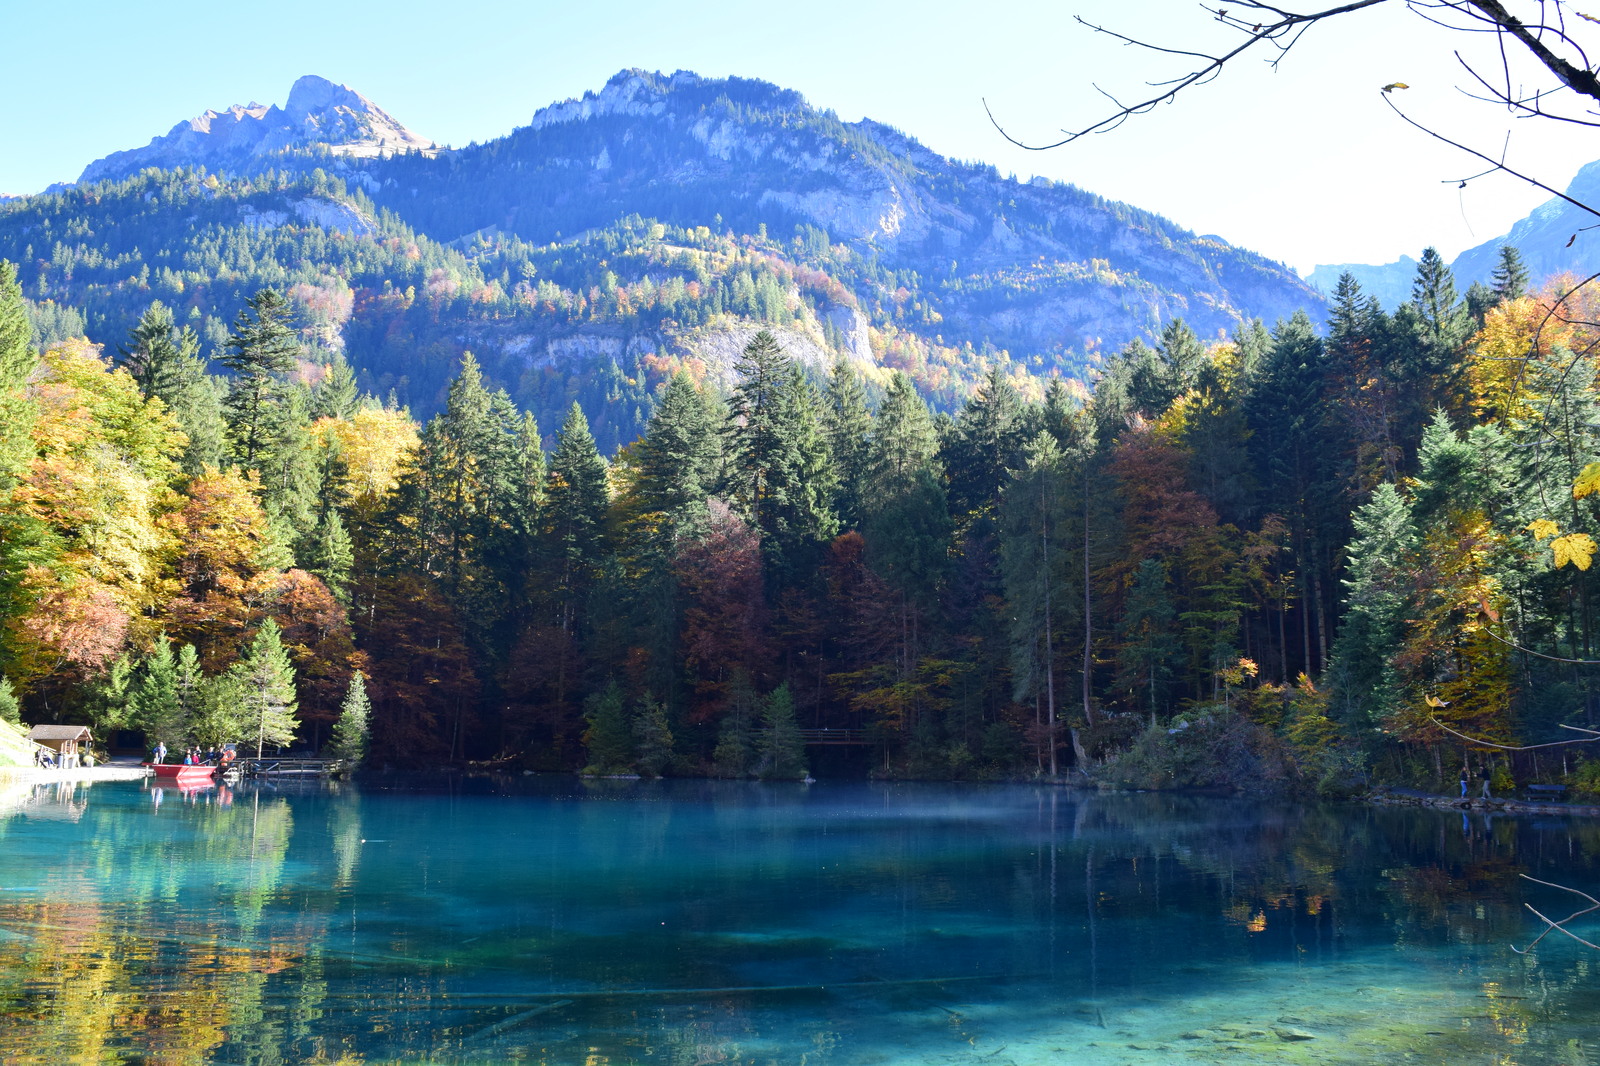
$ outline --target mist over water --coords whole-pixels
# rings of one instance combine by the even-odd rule
[[[1541,930],[1523,900],[1558,918],[1578,899],[1528,883],[1519,874],[1593,889],[1600,827],[1561,819],[1523,820],[1356,806],[1302,807],[1158,794],[1088,794],[1022,786],[595,782],[542,778],[213,790],[194,794],[133,784],[14,786],[0,793],[0,1062],[841,1063],[1477,1062],[1503,1064],[1600,1062],[1600,956],[1562,937],[1517,954]]]

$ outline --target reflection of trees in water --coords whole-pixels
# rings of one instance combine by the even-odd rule
[[[295,825],[287,800],[252,793],[227,806],[211,793],[187,802],[178,797],[135,813],[114,804],[87,806],[81,826],[63,837],[58,856],[26,903],[0,898],[0,1036],[0,1061],[101,1062],[132,1056],[152,1066],[182,1066],[209,1062],[224,1044],[236,1045],[229,1061],[272,1063],[308,1057],[282,1055],[289,1044],[309,1040],[326,1008],[327,986],[317,946],[326,934],[326,915],[314,908],[301,908],[291,923],[264,922],[268,909],[285,898],[283,876]],[[353,874],[355,858],[339,859],[337,841],[353,830],[359,843],[359,820],[352,821],[348,803],[331,811],[336,843],[333,864]]]

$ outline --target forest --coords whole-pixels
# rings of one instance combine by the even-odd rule
[[[0,271],[0,712],[15,722],[77,721],[181,744],[369,745],[372,766],[488,765],[542,771],[799,778],[826,753],[832,768],[892,777],[1004,779],[1082,771],[1112,786],[1285,788],[1343,796],[1377,784],[1451,781],[1465,758],[1498,781],[1537,774],[1600,793],[1600,760],[1488,758],[1463,735],[1506,745],[1555,739],[1562,724],[1594,724],[1592,569],[1600,476],[1595,290],[1556,278],[1533,290],[1515,249],[1505,248],[1493,283],[1460,292],[1436,252],[1422,255],[1411,302],[1388,314],[1347,275],[1321,324],[1304,314],[1205,343],[1180,320],[1104,360],[1089,398],[1054,376],[1028,391],[994,367],[956,408],[936,411],[901,371],[878,389],[844,356],[818,381],[763,331],[746,347],[729,390],[678,371],[657,386],[639,436],[603,453],[580,404],[544,429],[467,354],[458,359],[440,411],[422,422],[394,400],[365,393],[342,354],[312,358],[285,293],[263,286],[213,345],[158,299],[111,354],[79,337],[40,343],[13,268]],[[804,746],[819,729],[859,741],[847,757]]]

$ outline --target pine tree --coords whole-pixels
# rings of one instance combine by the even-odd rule
[[[930,412],[910,381],[903,373],[896,372],[891,379],[884,399],[875,417],[870,445],[870,499],[867,504],[868,510],[909,489],[919,473],[933,464],[938,448],[937,436]]]
[[[281,390],[279,402],[266,411],[257,459],[264,508],[288,535],[288,543],[298,545],[313,532],[321,508],[320,491],[322,483],[308,417],[306,391],[298,385],[287,385]]]
[[[1182,664],[1183,647],[1174,630],[1176,612],[1169,595],[1167,567],[1157,559],[1144,559],[1135,572],[1117,628],[1118,642],[1116,649],[1116,686],[1129,695],[1131,703],[1153,717],[1167,710],[1170,690]]]
[[[619,685],[613,678],[604,690],[591,694],[585,701],[585,719],[589,725],[582,739],[589,753],[589,764],[585,772],[598,775],[626,773],[632,769],[634,756],[632,737],[624,707],[624,698]]]
[[[310,415],[312,419],[328,418],[348,420],[357,408],[358,396],[355,374],[343,355],[339,354],[329,366],[324,377],[311,392]]]
[[[742,778],[748,776],[756,751],[756,737],[757,697],[747,672],[737,668],[729,685],[729,701],[720,726],[713,758],[717,774],[729,778]]]
[[[946,471],[950,476],[952,507],[959,514],[968,516],[993,510],[1012,470],[1020,466],[1022,453],[1032,434],[1025,408],[1009,378],[997,368],[992,368],[980,389],[965,405],[944,451]]]
[[[647,692],[636,705],[632,727],[632,732],[639,770],[648,777],[660,777],[670,765],[674,755],[674,740],[665,706]]]
[[[682,531],[695,529],[703,522],[706,500],[720,474],[721,453],[720,442],[710,403],[687,375],[679,371],[662,389],[645,434],[633,449],[637,473],[634,491],[643,512],[661,514],[660,530],[669,543]]]
[[[37,364],[37,357],[31,348],[32,330],[21,288],[16,279],[15,266],[8,261],[0,260],[0,391],[18,387],[26,381]]]
[[[872,431],[872,416],[868,408],[865,389],[851,362],[841,354],[835,361],[827,389],[824,419],[829,448],[837,472],[838,488],[834,505],[844,528],[857,528],[864,517],[869,490],[867,482],[870,463],[870,438]]]
[[[276,427],[272,416],[283,401],[286,375],[296,369],[302,348],[290,323],[291,307],[281,294],[272,289],[262,289],[249,299],[237,317],[221,361],[234,375],[224,404],[235,456],[248,469],[256,468],[260,454],[269,447]]]
[[[1517,248],[1509,245],[1503,245],[1500,249],[1498,263],[1492,275],[1493,291],[1497,304],[1517,299],[1527,294],[1529,274]]]
[[[140,664],[130,695],[131,710],[129,725],[144,732],[149,743],[160,740],[176,743],[183,729],[177,686],[178,673],[169,638],[163,632],[157,636],[150,652]]]
[[[36,453],[32,436],[38,414],[37,403],[25,394],[23,386],[38,366],[38,357],[30,346],[31,329],[26,306],[11,263],[0,259],[0,619],[16,618],[29,609],[34,599],[24,588],[24,576],[31,567],[45,562],[51,553],[47,526],[31,507],[15,505],[14,495]],[[0,668],[8,665],[10,649],[0,637]]]
[[[0,674],[0,719],[18,727],[22,724],[21,715],[21,708],[10,679]]]
[[[326,505],[304,547],[296,553],[303,568],[320,578],[341,605],[348,607],[350,602],[350,575],[354,560],[354,551],[351,539],[336,508]]]
[[[560,609],[560,628],[571,633],[576,625],[579,605],[598,573],[606,547],[606,517],[609,501],[606,464],[598,452],[583,410],[574,402],[557,436],[557,446],[549,461],[549,479],[544,510],[546,535]]]
[[[122,654],[112,661],[107,671],[87,687],[84,710],[89,717],[95,733],[103,735],[112,730],[125,728],[129,725],[132,711],[131,700],[136,678],[135,664],[129,654]]]
[[[228,672],[237,687],[245,729],[255,734],[257,758],[267,744],[280,747],[293,742],[298,724],[295,694],[295,671],[282,642],[280,628],[271,617],[261,624],[242,658]]]
[[[1070,487],[1062,451],[1052,435],[1042,432],[1027,446],[1022,465],[1004,491],[1000,512],[1000,567],[1010,628],[1013,699],[1041,709],[1048,772],[1057,773],[1056,728],[1063,701],[1057,682],[1057,658],[1069,646],[1065,625],[1077,602],[1066,579],[1073,573],[1071,543],[1067,535]]]
[[[762,766],[761,777],[765,780],[801,780],[808,776],[806,757],[789,686],[785,683],[768,695],[762,702],[762,716],[766,728],[762,738]]]
[[[783,353],[775,337],[761,330],[746,347],[734,367],[741,378],[729,406],[733,496],[761,532],[769,577],[777,585],[786,585],[804,572],[816,546],[832,537],[838,525],[831,509],[833,470],[819,416],[820,404],[796,364]]]
[[[352,768],[358,767],[365,759],[368,750],[371,707],[362,671],[357,670],[352,676],[341,709],[340,715],[334,726],[329,746],[331,755],[344,761]]]
[[[1420,336],[1422,341],[1425,373],[1436,374],[1447,369],[1466,340],[1470,324],[1466,306],[1458,300],[1452,273],[1435,248],[1429,247],[1422,254],[1413,284],[1411,304],[1420,317]]]
[[[167,739],[171,748],[180,748],[187,745],[194,737],[194,725],[205,713],[208,683],[203,674],[198,652],[193,644],[184,644],[179,648],[174,667],[174,693],[177,711],[170,726],[174,731]]]
[[[1393,657],[1404,641],[1406,618],[1414,606],[1412,566],[1417,543],[1409,506],[1392,483],[1383,483],[1354,516],[1354,535],[1346,551],[1349,561],[1343,583],[1347,591],[1344,620],[1334,647],[1335,698],[1344,708],[1343,719],[1366,729],[1378,725],[1394,712],[1400,693]]]

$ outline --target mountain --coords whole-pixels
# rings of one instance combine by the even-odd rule
[[[285,106],[235,105],[220,112],[211,110],[174,126],[167,135],[156,137],[146,147],[116,152],[85,167],[78,184],[125,178],[147,168],[204,167],[211,171],[254,172],[268,168],[277,156],[319,148],[336,156],[364,158],[401,151],[437,152],[437,144],[411,131],[355,90],[309,74],[294,82]]]
[[[1463,252],[1451,265],[1461,287],[1475,280],[1490,283],[1492,273],[1498,264],[1500,246],[1508,244],[1517,248],[1534,282],[1559,274],[1571,273],[1583,278],[1600,267],[1600,218],[1560,198],[1552,198],[1515,224],[1506,235]],[[1600,210],[1600,159],[1581,168],[1565,190],[1567,196]]]
[[[845,123],[793,93],[761,81],[622,71],[600,91],[540,109],[525,127],[481,145],[446,150],[413,134],[351,88],[302,77],[283,108],[254,105],[205,114],[140,148],[91,163],[78,185],[0,204],[0,256],[16,261],[43,335],[81,320],[99,342],[117,344],[152,298],[177,306],[215,347],[246,295],[267,284],[290,292],[317,360],[341,349],[372,387],[426,412],[436,405],[464,348],[546,424],[577,399],[611,445],[624,442],[648,414],[652,387],[675,368],[727,381],[733,357],[757,328],[769,328],[816,373],[841,354],[881,383],[890,369],[906,371],[935,403],[955,404],[994,366],[1020,381],[1054,372],[1087,379],[1100,353],[1155,336],[1171,318],[1184,317],[1201,337],[1218,337],[1256,315],[1271,322],[1322,300],[1282,264],[1066,184],[1005,178],[990,166],[949,160],[878,122]]]
[[[1509,232],[1461,253],[1451,264],[1458,291],[1463,292],[1474,281],[1491,284],[1502,246],[1516,246],[1534,284],[1553,276],[1570,273],[1582,278],[1593,272],[1600,261],[1600,218],[1562,198],[1552,198],[1513,225]],[[1398,262],[1384,265],[1349,264],[1317,266],[1305,279],[1323,293],[1331,293],[1341,273],[1348,271],[1389,310],[1408,300],[1417,262],[1405,255]],[[1600,160],[1582,166],[1565,191],[1567,196],[1600,210]]]
[[[1395,262],[1382,265],[1351,264],[1319,265],[1306,277],[1306,281],[1324,295],[1332,295],[1341,276],[1347,272],[1356,277],[1365,293],[1375,297],[1385,309],[1392,309],[1410,300],[1418,263],[1415,258],[1404,254]]]

